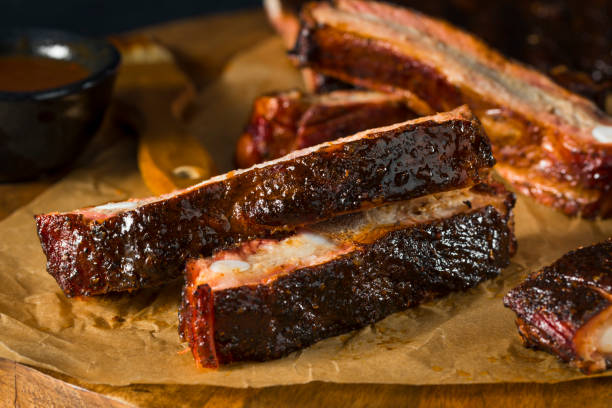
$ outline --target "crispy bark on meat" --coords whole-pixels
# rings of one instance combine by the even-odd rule
[[[456,291],[463,291],[498,275],[515,250],[511,211],[515,198],[500,186],[480,185],[471,189],[448,192],[352,214],[307,228],[281,241],[263,240],[249,242],[231,251],[222,251],[209,258],[189,261],[186,268],[186,281],[179,318],[182,338],[190,343],[197,365],[204,367],[213,367],[237,361],[262,361],[281,357],[323,339],[366,326],[391,314]]]
[[[349,135],[364,130],[406,121],[418,116],[405,105],[403,98],[387,94],[363,91],[337,91],[322,95],[306,95],[298,91],[288,91],[262,96],[255,100],[251,118],[237,144],[236,161],[240,168],[246,168],[260,162],[277,158],[290,152]]]
[[[548,78],[534,70],[505,58],[474,37],[446,23],[409,10],[382,3],[353,0],[339,0],[333,5],[326,3],[312,3],[305,6],[301,15],[303,23],[293,54],[299,65],[358,86],[402,95],[408,98],[411,109],[420,114],[443,110],[467,103],[481,120],[492,142],[495,155],[499,163],[497,170],[519,190],[570,215],[580,214],[586,217],[612,216],[612,120],[589,101],[558,86]]]
[[[546,351],[586,373],[593,373],[612,368],[612,238],[604,242],[575,250],[568,253],[551,265],[532,275],[505,296],[503,303],[517,314],[517,324],[521,338],[526,346]]]
[[[352,136],[298,151],[279,159],[216,177],[184,190],[159,197],[115,203],[63,213],[50,213],[36,216],[39,237],[47,259],[47,268],[67,296],[98,294],[135,289],[162,284],[179,275],[188,257],[208,255],[214,250],[247,240],[284,234],[298,227],[382,204],[472,185],[480,181],[483,169],[491,167],[494,163],[488,140],[479,123],[465,107],[454,111],[363,132]]]

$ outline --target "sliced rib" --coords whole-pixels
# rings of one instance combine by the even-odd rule
[[[479,185],[475,187],[426,196],[341,217],[303,229],[282,240],[257,240],[245,243],[232,250],[218,252],[211,257],[188,261],[186,269],[186,282],[180,314],[180,334],[190,345],[197,364],[204,367],[214,367],[233,362],[250,360],[261,361],[278,358],[325,338],[366,326],[390,314],[457,291],[463,291],[499,274],[515,250],[511,211],[515,198],[500,186]]]
[[[526,346],[544,350],[554,355],[587,373],[593,373],[612,368],[612,237],[605,242],[571,251],[551,265],[532,275],[505,296],[504,303],[517,314],[517,325],[522,339]]]
[[[249,167],[260,162],[277,158],[290,152],[349,135],[364,130],[405,121],[418,116],[407,107],[403,98],[387,94],[364,91],[337,91],[320,95],[309,95],[296,91],[287,91],[263,96],[255,100],[250,120],[237,144],[236,161],[240,168]]]
[[[500,0],[493,2],[489,0],[430,0],[425,2],[421,0],[392,0],[388,2],[412,8],[429,15],[444,19],[477,36],[505,55],[535,67],[548,75],[558,84],[595,102],[602,109],[612,115],[612,54],[610,50],[612,42],[612,3],[606,0],[557,1],[535,3],[531,0]],[[293,47],[299,32],[299,9],[308,0],[264,0],[264,6],[270,21],[289,47]],[[346,84],[342,85],[337,80],[314,73],[309,73],[305,75],[307,89],[314,91],[320,90],[346,89]],[[578,26],[581,35],[576,35]]]
[[[39,237],[47,259],[47,268],[67,296],[90,295],[129,290],[166,283],[180,274],[188,257],[211,254],[213,250],[228,247],[242,241],[285,234],[301,226],[391,202],[473,185],[481,179],[481,172],[494,164],[488,140],[479,123],[467,108],[367,131],[345,138],[297,151],[279,159],[216,177],[184,190],[159,197],[115,203],[63,213],[51,213],[36,216]]]
[[[301,66],[355,85],[406,96],[409,100],[411,109],[420,114],[449,109],[466,102],[481,120],[492,141],[494,153],[500,164],[497,170],[521,191],[570,215],[581,214],[588,217],[612,215],[612,119],[604,114],[591,102],[558,86],[545,76],[534,70],[505,58],[474,37],[443,22],[406,9],[382,3],[354,0],[338,0],[335,4],[313,3],[305,7],[302,13],[303,26],[293,54]]]

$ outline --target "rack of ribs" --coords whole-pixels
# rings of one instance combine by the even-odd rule
[[[281,357],[323,339],[363,327],[391,314],[456,291],[463,291],[498,275],[515,251],[512,215],[514,196],[499,185],[481,184],[473,187],[429,195],[336,218],[298,230],[282,240],[252,240],[230,250],[216,252],[212,256],[191,260],[187,263],[179,330],[184,341],[188,341],[198,366],[211,368],[237,361],[262,361]]]
[[[236,162],[239,168],[246,168],[260,162],[277,158],[290,152],[343,137],[364,130],[405,121],[418,116],[408,108],[401,97],[376,92],[360,91],[339,91],[318,95],[310,95],[294,90],[262,96],[255,100],[250,120],[237,144]]]
[[[587,373],[593,373],[612,368],[612,237],[604,242],[569,252],[551,265],[532,275],[505,296],[504,303],[516,313],[519,333],[526,346],[544,350],[555,355],[561,360],[569,363]]]
[[[213,251],[254,239],[276,237],[291,233],[298,228],[344,214],[359,211],[389,203],[478,184],[494,163],[490,144],[479,122],[465,106],[452,111],[371,130],[297,151],[278,159],[218,176],[186,189],[158,197],[114,203],[62,213],[55,212],[36,216],[39,239],[47,259],[47,269],[67,296],[87,296],[159,285],[179,276],[188,257],[211,255]]]
[[[491,140],[498,164],[496,168],[514,187],[542,203],[556,208],[569,215],[581,215],[587,217],[612,217],[612,120],[589,101],[560,87],[547,77],[530,68],[505,58],[474,37],[446,23],[403,8],[381,3],[356,0],[339,0],[331,4],[323,2],[306,4],[301,13],[302,27],[292,54],[299,66],[356,86],[405,96],[416,113],[421,114],[447,110],[464,103],[468,104],[481,121]]]

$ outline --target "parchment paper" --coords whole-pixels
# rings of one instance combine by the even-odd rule
[[[528,273],[550,263],[570,249],[602,240],[612,234],[612,221],[594,222],[568,218],[520,196],[516,208],[516,231],[520,250],[499,278],[485,283],[466,293],[459,293],[405,312],[395,314],[359,331],[329,339],[277,361],[233,365],[216,371],[197,369],[190,353],[180,353],[186,349],[177,336],[177,313],[180,285],[176,284],[160,289],[87,300],[68,300],[45,270],[45,260],[36,235],[32,214],[56,210],[65,210],[148,194],[137,171],[134,140],[116,137],[110,146],[0,224],[0,355],[21,362],[58,371],[87,382],[120,385],[135,383],[165,383],[206,384],[239,387],[303,383],[315,380],[351,383],[446,384],[493,382],[554,382],[582,378],[580,373],[558,362],[551,355],[522,348],[516,331],[513,313],[503,307],[502,296]],[[203,92],[198,104],[201,112],[191,127],[211,151],[222,171],[230,167],[234,144],[248,115],[253,98],[261,92],[300,85],[300,77],[284,59],[281,40],[270,39],[234,58],[219,79]]]

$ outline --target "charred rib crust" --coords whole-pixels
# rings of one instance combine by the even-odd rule
[[[358,210],[368,203],[399,201],[471,184],[472,180],[480,178],[479,168],[492,167],[494,162],[487,139],[476,122],[464,120],[450,120],[442,128],[427,122],[416,128],[397,130],[375,134],[374,138],[357,143],[350,143],[325,149],[316,155],[303,156],[291,161],[290,165],[271,169],[257,185],[235,200],[234,215],[259,225],[281,226],[286,224],[307,223],[326,218],[322,214],[338,214]],[[290,195],[290,200],[277,200]]]
[[[524,343],[528,347],[544,350],[588,373],[592,362],[583,361],[577,353],[574,341],[577,331],[600,313],[612,306],[612,238],[606,242],[569,252],[553,264],[530,276],[522,283],[507,294],[503,303],[517,314],[517,326]],[[607,359],[606,368],[612,368],[612,361]]]
[[[374,242],[325,264],[304,268],[279,278],[267,285],[244,286],[221,290],[214,293],[215,348],[218,362],[211,364],[206,358],[197,362],[202,365],[214,367],[231,362],[249,360],[261,361],[277,358],[326,338],[359,328],[379,320],[388,315],[455,291],[463,291],[498,275],[503,267],[507,266],[514,249],[514,237],[509,223],[511,211],[502,216],[494,207],[488,206],[478,210],[422,225],[390,231]],[[190,340],[192,347],[199,344],[193,335],[211,318],[202,316],[182,323],[185,339]],[[190,319],[189,303],[185,303],[181,312],[181,320]]]
[[[588,218],[612,216],[612,148],[577,142],[573,139],[571,134],[541,121],[537,114],[523,115],[497,103],[488,96],[478,94],[470,88],[470,84],[453,85],[437,65],[417,58],[407,52],[400,51],[392,42],[360,34],[356,28],[347,29],[330,26],[315,19],[312,12],[319,4],[313,3],[306,6],[301,13],[302,27],[295,47],[291,53],[298,65],[312,69],[318,73],[364,88],[400,94],[410,92],[418,97],[419,103],[411,104],[412,109],[421,114],[428,114],[432,111],[449,109],[463,103],[467,103],[481,120],[492,141],[495,156],[499,161],[549,180],[549,187],[553,189],[558,186],[552,198],[551,193],[530,185],[530,177],[524,177],[522,181],[510,180],[515,186],[545,205],[551,205],[569,215],[580,215]],[[490,54],[487,58],[504,59],[482,43],[480,52]],[[582,100],[581,107],[592,111],[595,116],[604,116],[593,106]],[[455,29],[440,22],[438,28],[449,32]],[[397,7],[397,12],[414,13]],[[441,47],[449,46],[441,39]]]
[[[397,201],[471,185],[479,181],[482,167],[491,167],[494,163],[487,137],[476,120],[454,119],[441,123],[430,121],[406,125],[393,131],[386,131],[346,143],[329,145],[307,155],[235,175],[225,181],[206,185],[181,196],[155,202],[116,215],[102,221],[88,220],[80,213],[48,214],[36,216],[39,237],[48,260],[47,267],[67,296],[92,295],[114,291],[121,291],[162,284],[179,275],[188,257],[208,255],[214,250],[259,237],[278,236],[299,226],[326,219],[335,215],[361,210],[381,202]]]

